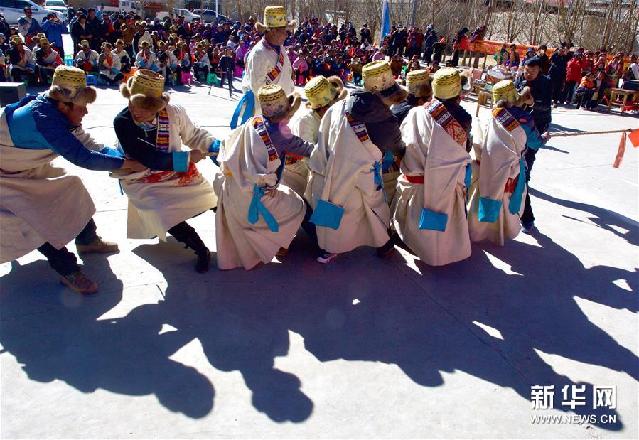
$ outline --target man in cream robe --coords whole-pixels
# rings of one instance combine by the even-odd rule
[[[150,168],[141,172],[120,176],[122,189],[129,198],[128,215],[128,238],[145,239],[157,237],[165,241],[167,232],[171,233],[176,239],[194,250],[198,258],[195,269],[201,273],[208,271],[210,253],[194,229],[185,221],[214,207],[216,200],[211,186],[198,171],[195,164],[216,147],[215,139],[209,132],[194,126],[183,107],[168,103],[168,96],[164,91],[164,77],[152,71],[141,69],[122,88],[123,95],[129,99],[129,106],[115,118],[114,127],[123,150],[126,155],[137,160]],[[183,144],[191,150],[183,151]]]
[[[308,101],[306,106],[301,108],[296,112],[288,123],[291,133],[312,144],[317,144],[319,128],[322,117],[331,105],[339,99],[343,99],[347,93],[344,89],[342,81],[337,77],[326,78],[320,75],[310,80],[305,86],[304,91]],[[282,182],[291,188],[303,198],[305,193],[309,176],[308,166],[303,158],[287,155],[282,177]]]
[[[117,151],[96,143],[81,127],[81,121],[86,112],[86,105],[95,100],[96,90],[86,86],[86,77],[83,71],[74,67],[60,66],[55,70],[50,90],[38,96],[28,96],[19,102],[5,107],[0,115],[0,191],[2,195],[0,205],[0,263],[14,260],[36,249],[46,256],[52,268],[61,275],[61,282],[79,293],[95,293],[98,286],[81,272],[75,256],[66,249],[66,244],[75,238],[78,253],[98,252],[103,253],[115,252],[119,249],[115,244],[102,241],[96,234],[96,227],[92,217],[96,209],[80,178],[66,175],[63,169],[52,167],[51,162],[60,155],[80,167],[94,170],[114,171],[122,168],[141,169],[139,165],[120,157]]]
[[[470,170],[469,137],[471,117],[458,104],[461,91],[461,80],[456,69],[441,69],[435,75],[433,81],[434,100],[424,106],[416,107],[410,110],[401,127],[402,135],[407,147],[401,166],[403,176],[398,180],[397,193],[393,206],[393,220],[396,231],[405,244],[426,264],[439,266],[462,260],[470,256],[471,250],[465,207],[466,189],[469,185]]]
[[[384,191],[381,170],[381,160],[385,151],[402,155],[404,147],[396,120],[389,108],[391,102],[404,100],[405,92],[394,81],[388,62],[376,62],[365,66],[363,70],[366,91],[355,92],[347,100],[338,102],[329,108],[321,121],[317,148],[313,153],[309,162],[312,175],[308,193],[308,198],[314,211],[311,219],[317,226],[318,246],[326,252],[317,259],[321,263],[328,263],[339,253],[347,252],[361,246],[372,246],[378,248],[379,257],[387,255],[393,248],[388,232],[390,224],[390,212]]]
[[[216,216],[216,235],[218,268],[225,269],[244,267],[247,271],[260,263],[268,263],[279,253],[287,249],[305,218],[309,215],[304,200],[289,187],[279,182],[283,157],[289,152],[305,157],[309,156],[314,146],[295,136],[285,136],[280,133],[280,126],[285,124],[295,110],[295,105],[291,106],[292,97],[287,97],[280,86],[264,86],[258,93],[264,114],[250,118],[246,123],[232,132],[221,148],[218,158],[222,172],[216,176],[214,187],[219,200]]]
[[[288,35],[287,31],[293,27],[295,23],[287,21],[286,12],[284,6],[266,6],[264,13],[264,23],[256,23],[257,31],[264,34],[263,38],[253,47],[247,56],[242,84],[242,90],[244,95],[238,104],[231,121],[231,128],[235,128],[252,116],[262,114],[261,104],[256,97],[258,90],[265,85],[280,85],[286,94],[290,95],[295,89],[292,77],[293,73],[291,63],[283,44]]]
[[[495,109],[486,129],[483,142],[474,148],[476,157],[473,163],[473,183],[471,187],[468,217],[471,241],[490,241],[503,247],[505,240],[515,238],[521,229],[520,218],[524,208],[526,189],[526,164],[524,156],[527,145],[536,150],[542,143],[541,137],[534,128],[532,117],[517,105],[522,98],[518,95],[512,80],[503,80],[493,86],[493,99]]]
[[[414,70],[409,72],[406,77],[406,86],[408,90],[408,95],[405,100],[391,107],[391,111],[397,119],[399,124],[401,124],[411,109],[429,102],[432,96],[432,91],[430,85],[430,80],[429,71],[425,70]],[[395,157],[391,155],[385,155],[383,162],[383,174],[385,189],[387,196],[387,202],[392,203],[395,195],[398,179],[400,175],[399,160]]]

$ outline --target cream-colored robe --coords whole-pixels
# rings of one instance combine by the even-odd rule
[[[520,216],[523,211],[525,199],[525,190],[522,196],[518,214],[510,214],[509,205],[512,193],[505,191],[505,185],[509,179],[516,179],[520,172],[520,161],[525,150],[527,137],[525,132],[519,125],[510,132],[494,118],[490,118],[483,141],[475,151],[476,158],[473,162],[473,184],[471,185],[468,215],[470,238],[475,242],[487,240],[502,246],[506,240],[515,238],[520,233]],[[480,199],[489,199],[501,202],[498,218],[493,222],[479,221],[478,214]]]
[[[257,97],[258,90],[265,84],[279,84],[287,95],[291,94],[295,89],[292,77],[292,67],[285,46],[280,47],[284,55],[284,60],[281,72],[275,81],[267,80],[267,75],[274,67],[277,61],[278,55],[274,49],[270,48],[263,38],[252,48],[248,55],[246,60],[245,71],[242,81],[242,91],[252,90],[255,95],[255,109],[254,114],[258,115],[262,113],[261,106]]]
[[[402,136],[407,148],[401,164],[402,174],[412,176],[424,176],[424,184],[408,182],[403,176],[398,180],[397,191],[393,205],[393,220],[395,229],[404,242],[424,263],[434,266],[439,266],[462,260],[470,256],[471,250],[465,207],[465,180],[466,166],[470,161],[470,157],[465,148],[456,142],[430,115],[424,105],[411,109],[401,126]],[[419,222],[424,208],[440,213],[444,213],[448,216],[445,231],[419,229]]]
[[[50,163],[59,156],[49,149],[20,149],[12,143],[4,112],[0,116],[0,263],[11,261],[23,256],[48,242],[57,249],[62,248],[80,233],[95,213],[95,207],[91,198],[79,177],[66,175],[64,169],[53,167]],[[103,147],[93,143],[97,152]]]
[[[341,253],[350,251],[360,246],[380,247],[390,239],[387,232],[390,221],[390,211],[385,199],[383,190],[377,190],[373,168],[375,163],[381,161],[382,153],[369,139],[362,143],[357,136],[345,117],[345,109],[346,101],[340,101],[328,109],[321,121],[317,147],[313,152],[309,160],[309,167],[312,173],[311,181],[307,190],[307,198],[314,210],[319,198],[345,208],[339,228],[335,230],[317,226],[318,243],[320,248],[332,253]]]
[[[276,172],[281,163],[280,159],[269,160],[266,146],[253,126],[254,118],[250,118],[246,123],[234,130],[224,144],[218,157],[223,172],[217,175],[214,182],[215,191],[218,197],[218,207],[216,215],[217,266],[221,269],[232,269],[243,266],[247,271],[261,262],[268,263],[273,259],[280,248],[288,248],[303,220],[306,211],[304,202],[300,196],[282,182],[273,189],[271,194],[264,195],[260,201],[276,220],[280,229],[276,232],[271,231],[261,214],[256,223],[252,224],[248,221],[248,213],[253,197],[254,185],[274,187],[277,183]]]
[[[288,123],[291,133],[312,144],[316,144],[318,136],[319,127],[321,119],[317,113],[309,108],[303,107],[296,112]],[[286,164],[283,171],[282,178],[282,182],[288,186],[301,196],[304,197],[309,177],[309,172],[307,164],[307,159],[303,158],[292,164]]]
[[[165,241],[168,229],[216,206],[216,197],[209,182],[198,172],[185,178],[185,173],[176,173],[166,180],[152,183],[140,181],[141,178],[147,178],[152,175],[166,173],[147,170],[121,177],[122,190],[129,197],[127,227],[128,238],[139,239],[148,239],[156,236]],[[167,110],[169,121],[169,152],[181,151],[183,144],[193,150],[198,149],[206,153],[215,138],[209,132],[194,125],[181,106],[169,104]]]

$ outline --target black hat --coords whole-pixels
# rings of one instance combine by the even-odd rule
[[[538,66],[536,67],[541,67],[541,60],[538,56],[534,56],[525,61],[525,66],[531,67]]]

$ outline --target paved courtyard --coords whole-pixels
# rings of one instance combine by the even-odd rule
[[[240,270],[199,275],[192,270],[194,255],[170,238],[167,243],[126,239],[126,198],[107,173],[90,172],[65,165],[83,178],[96,203],[99,234],[121,245],[118,255],[84,257],[85,271],[101,285],[96,296],[82,297],[62,287],[42,256],[35,252],[0,268],[0,437],[5,438],[300,438],[428,437],[501,438],[638,438],[638,342],[639,280],[638,149],[628,148],[620,169],[611,168],[620,134],[594,136],[556,137],[537,156],[531,184],[538,234],[520,237],[504,246],[474,245],[471,259],[441,268],[428,267],[401,249],[387,261],[378,260],[371,249],[360,249],[323,266],[314,261],[304,235],[295,240],[287,259],[247,272]],[[194,87],[174,94],[172,100],[185,106],[193,120],[223,138],[238,94],[230,101],[227,90]],[[637,117],[595,114],[580,110],[556,109],[553,130],[586,131],[639,127]],[[115,89],[101,91],[84,124],[99,141],[113,143],[112,117],[126,105]],[[214,212],[208,212],[191,221],[211,250],[215,249]],[[532,409],[531,386],[554,386],[551,410]],[[616,408],[594,408],[593,387],[616,386]],[[199,167],[210,179],[215,169],[210,161]],[[561,416],[543,423],[537,416]]]

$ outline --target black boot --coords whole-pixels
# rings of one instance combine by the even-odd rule
[[[179,241],[185,244],[186,247],[194,250],[197,256],[197,260],[195,266],[195,270],[199,273],[204,273],[208,272],[210,265],[210,252],[197,233],[194,228],[193,228],[185,222],[180,223],[167,231]]]
[[[385,258],[391,255],[394,250],[394,246],[398,241],[398,237],[396,233],[389,228],[388,231],[389,239],[383,246],[376,248],[376,253],[377,257],[381,258]]]
[[[197,259],[195,266],[196,272],[201,273],[205,273],[209,271],[210,263],[210,252],[205,246],[203,250],[196,251]]]

